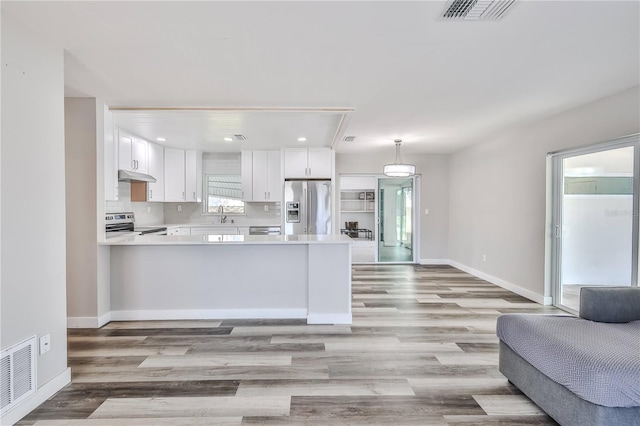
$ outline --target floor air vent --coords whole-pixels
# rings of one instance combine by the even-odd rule
[[[451,0],[447,2],[441,18],[445,20],[499,20],[511,7],[515,2],[515,0]]]
[[[35,392],[35,353],[36,337],[35,336],[5,350],[0,353],[0,416],[3,415],[30,395]]]

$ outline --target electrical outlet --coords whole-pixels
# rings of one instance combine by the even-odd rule
[[[149,206],[147,206],[147,213],[151,213],[151,207]]]
[[[182,207],[181,205],[177,205],[177,211],[180,212],[182,211]]]
[[[483,262],[486,262],[487,258],[486,254],[483,254],[482,259]]]
[[[264,211],[267,212],[269,211],[269,206],[270,205],[266,204],[264,206]]]
[[[42,355],[49,351],[51,346],[50,341],[51,337],[50,334],[48,334],[41,337],[40,336],[39,345],[39,351],[40,355]]]
[[[429,209],[425,209],[425,215],[429,215]]]

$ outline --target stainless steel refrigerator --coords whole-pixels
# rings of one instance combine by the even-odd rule
[[[285,206],[284,210],[285,218],[285,235],[306,234],[324,235],[332,233],[331,194],[331,180],[290,180],[285,182],[284,192]]]

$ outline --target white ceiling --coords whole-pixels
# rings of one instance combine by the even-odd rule
[[[341,140],[340,132],[348,122],[351,111],[285,110],[275,110],[221,109],[219,110],[156,110],[130,111],[114,110],[114,120],[117,127],[128,130],[148,140],[164,145],[205,151],[226,152],[236,152],[242,150],[264,150],[277,149],[283,146],[324,146],[331,147],[335,141]],[[233,135],[242,135],[247,139],[239,142]],[[167,141],[157,141],[158,136]],[[229,137],[234,141],[225,141]],[[300,137],[306,140],[299,141]]]
[[[65,49],[65,82],[68,95],[103,97],[110,106],[125,107],[176,106],[296,108],[350,108],[354,110],[344,134],[357,136],[355,143],[338,143],[337,152],[367,152],[383,148],[393,154],[393,138],[403,138],[403,152],[452,152],[494,132],[539,119],[640,84],[640,4],[636,1],[518,1],[501,21],[454,22],[437,19],[445,4],[440,1],[271,2],[171,1],[113,2],[21,2],[1,1],[3,19],[16,19]],[[309,117],[308,134],[329,135],[337,130],[322,117]],[[192,128],[183,129],[190,139],[211,137]],[[138,125],[143,136],[154,133],[147,122]],[[308,128],[302,125],[281,139],[289,138]],[[208,118],[200,120],[201,128],[211,129]],[[275,125],[268,137],[278,137]],[[295,126],[283,118],[285,126]]]

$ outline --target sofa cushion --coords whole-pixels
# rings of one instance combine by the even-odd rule
[[[599,322],[620,323],[640,320],[640,288],[636,287],[582,287],[580,293],[580,301],[579,316],[585,319]]]
[[[548,377],[571,391],[581,398],[593,403],[609,407],[629,407],[640,406],[640,321],[617,324],[594,322],[568,316],[517,314],[507,314],[499,317],[497,324],[497,336],[515,352]]]

